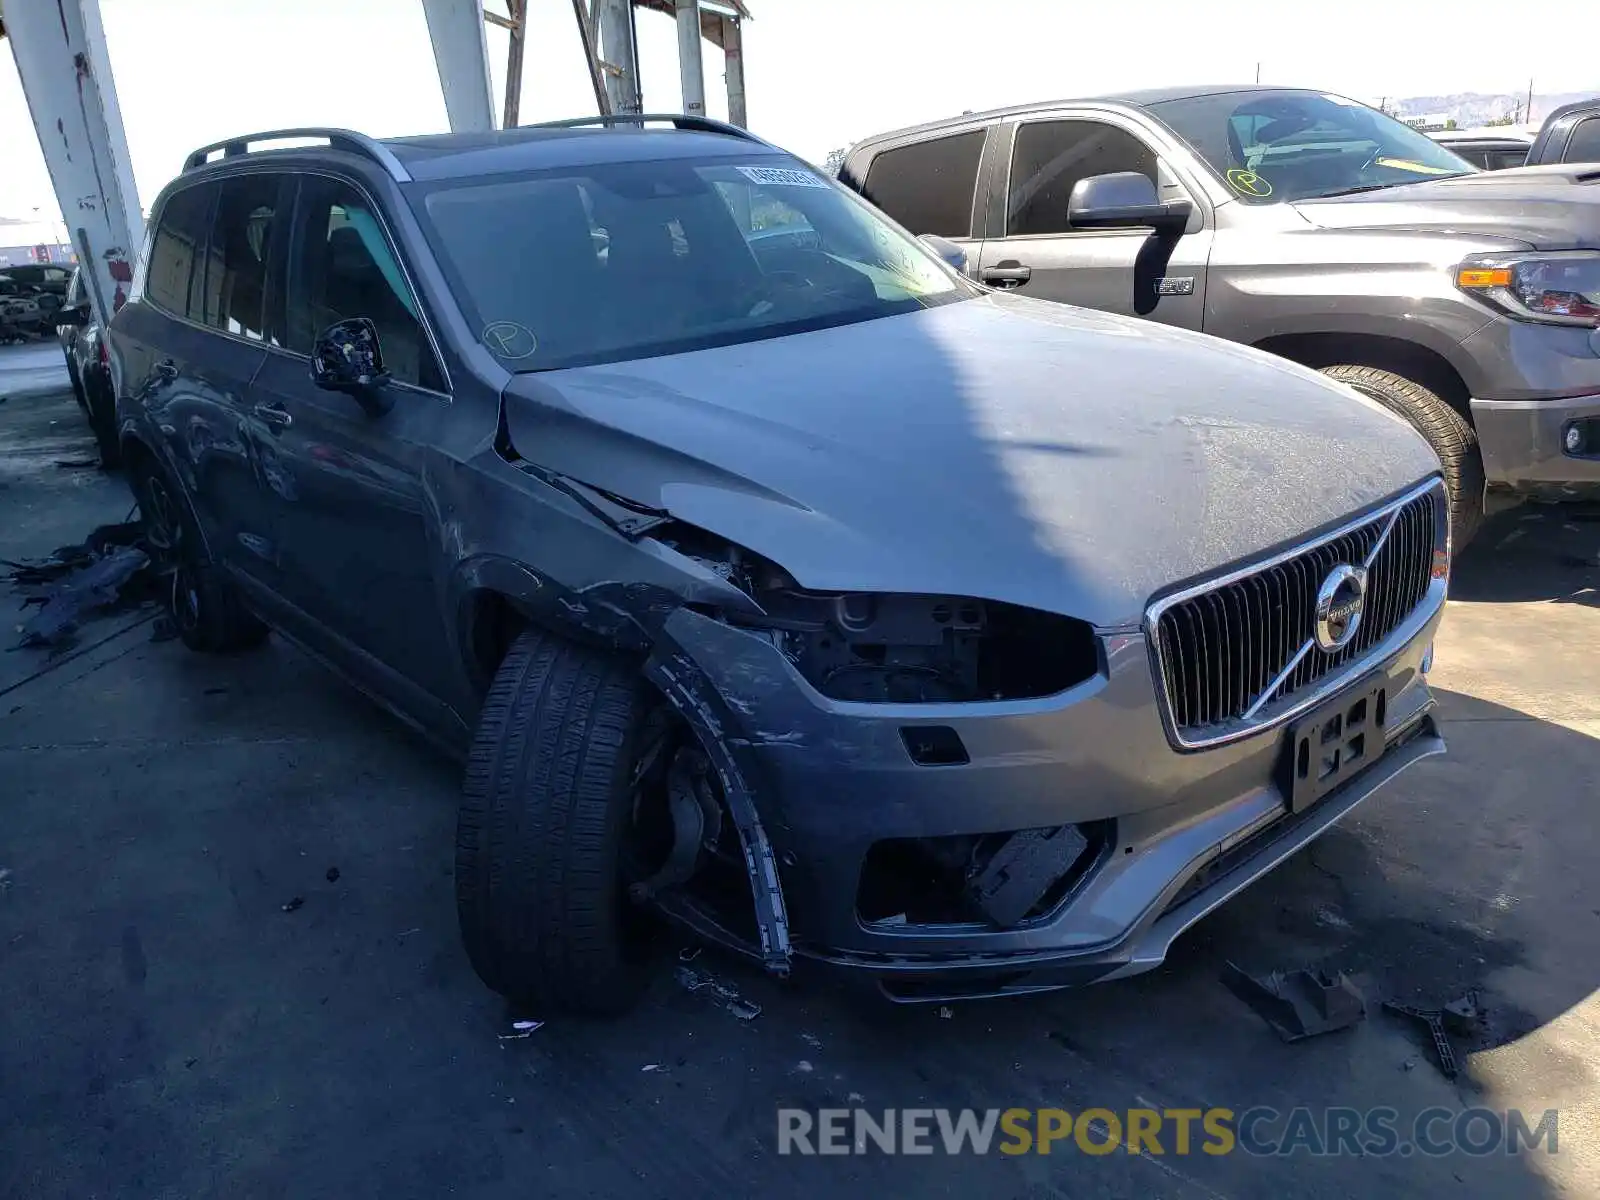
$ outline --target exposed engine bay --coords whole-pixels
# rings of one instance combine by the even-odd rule
[[[832,699],[868,703],[956,703],[1052,695],[1092,676],[1098,670],[1098,647],[1090,626],[1071,618],[972,597],[809,591],[773,563],[695,530],[678,527],[662,541],[746,592],[765,609],[765,618],[732,617],[732,621],[766,635],[818,691]]]

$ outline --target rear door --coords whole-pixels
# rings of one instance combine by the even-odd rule
[[[160,211],[135,297],[117,314],[110,329],[122,401],[142,415],[145,429],[157,435],[160,450],[189,495],[213,559],[246,578],[270,577],[270,517],[260,489],[248,389],[265,356],[259,334],[263,265],[229,253],[227,240],[232,214],[257,212],[258,253],[266,254],[281,184],[279,175],[256,172],[209,180],[171,193]]]
[[[305,175],[300,184],[286,264],[283,344],[266,361],[253,389],[254,410],[266,425],[279,576],[279,620],[408,713],[422,712],[456,683],[437,647],[446,643],[443,616],[432,570],[441,554],[434,535],[445,515],[433,511],[425,471],[453,416],[445,375],[419,303],[378,204],[354,182],[323,175]],[[386,391],[394,406],[383,416],[368,415],[350,395],[320,389],[310,380],[309,357],[317,335],[336,321],[360,316],[374,321],[392,383]]]
[[[869,162],[860,189],[866,198],[914,235],[935,234],[964,247],[968,254],[968,274],[975,272],[982,214],[978,212],[980,171],[984,158],[987,130],[983,127],[896,144],[877,152]]]
[[[1007,160],[994,173],[993,235],[982,243],[977,274],[980,281],[1035,297],[1153,319],[1198,330],[1203,318],[1205,273],[1212,237],[1201,202],[1138,130],[1099,113],[1023,120],[1013,128]],[[1161,201],[1188,200],[1196,207],[1187,231],[1179,238],[1161,237],[1148,228],[1082,230],[1070,227],[1067,204],[1074,185],[1085,177],[1134,170],[1150,177]]]

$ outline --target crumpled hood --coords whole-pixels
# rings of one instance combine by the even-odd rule
[[[1105,626],[1134,624],[1155,591],[1249,557],[1366,508],[1439,469],[1431,449],[1403,422],[1346,388],[1281,359],[1227,342],[1150,323],[1016,297],[988,296],[900,316],[712,350],[516,377],[506,395],[507,431],[518,453],[544,467],[652,507],[741,544],[783,565],[806,588],[973,595],[1071,615]]]
[[[1300,201],[1292,205],[1305,219],[1318,226],[1335,229],[1478,234],[1539,249],[1600,248],[1600,166],[1559,164],[1502,170],[1422,182],[1342,197]]]

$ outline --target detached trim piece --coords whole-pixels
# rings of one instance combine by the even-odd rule
[[[691,726],[717,774],[740,841],[751,888],[763,964],[770,973],[781,978],[790,973],[792,950],[782,886],[776,870],[776,859],[742,775],[721,738],[718,718],[700,693],[698,668],[683,654],[669,654],[659,650],[647,662],[643,672]]]
[[[183,170],[187,172],[207,165],[212,153],[221,150],[223,160],[248,155],[255,143],[315,138],[326,140],[329,148],[357,154],[379,163],[396,182],[410,182],[411,175],[389,148],[379,141],[359,132],[333,127],[305,127],[256,133],[228,139],[200,147],[185,159]]]

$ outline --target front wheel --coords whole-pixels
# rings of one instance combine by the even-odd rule
[[[634,767],[647,711],[646,690],[635,668],[620,660],[532,629],[519,637],[506,655],[484,703],[466,770],[459,813],[455,876],[459,926],[471,964],[486,986],[534,1011],[616,1014],[633,1006],[645,986],[648,941],[644,915],[626,898],[625,849],[633,823]]]
[[[1485,474],[1477,436],[1470,422],[1434,392],[1398,374],[1373,367],[1354,365],[1336,365],[1323,368],[1325,374],[1346,384],[1379,403],[1411,424],[1430,444],[1440,460],[1449,497],[1453,552],[1458,553],[1474,538],[1484,519]]]

